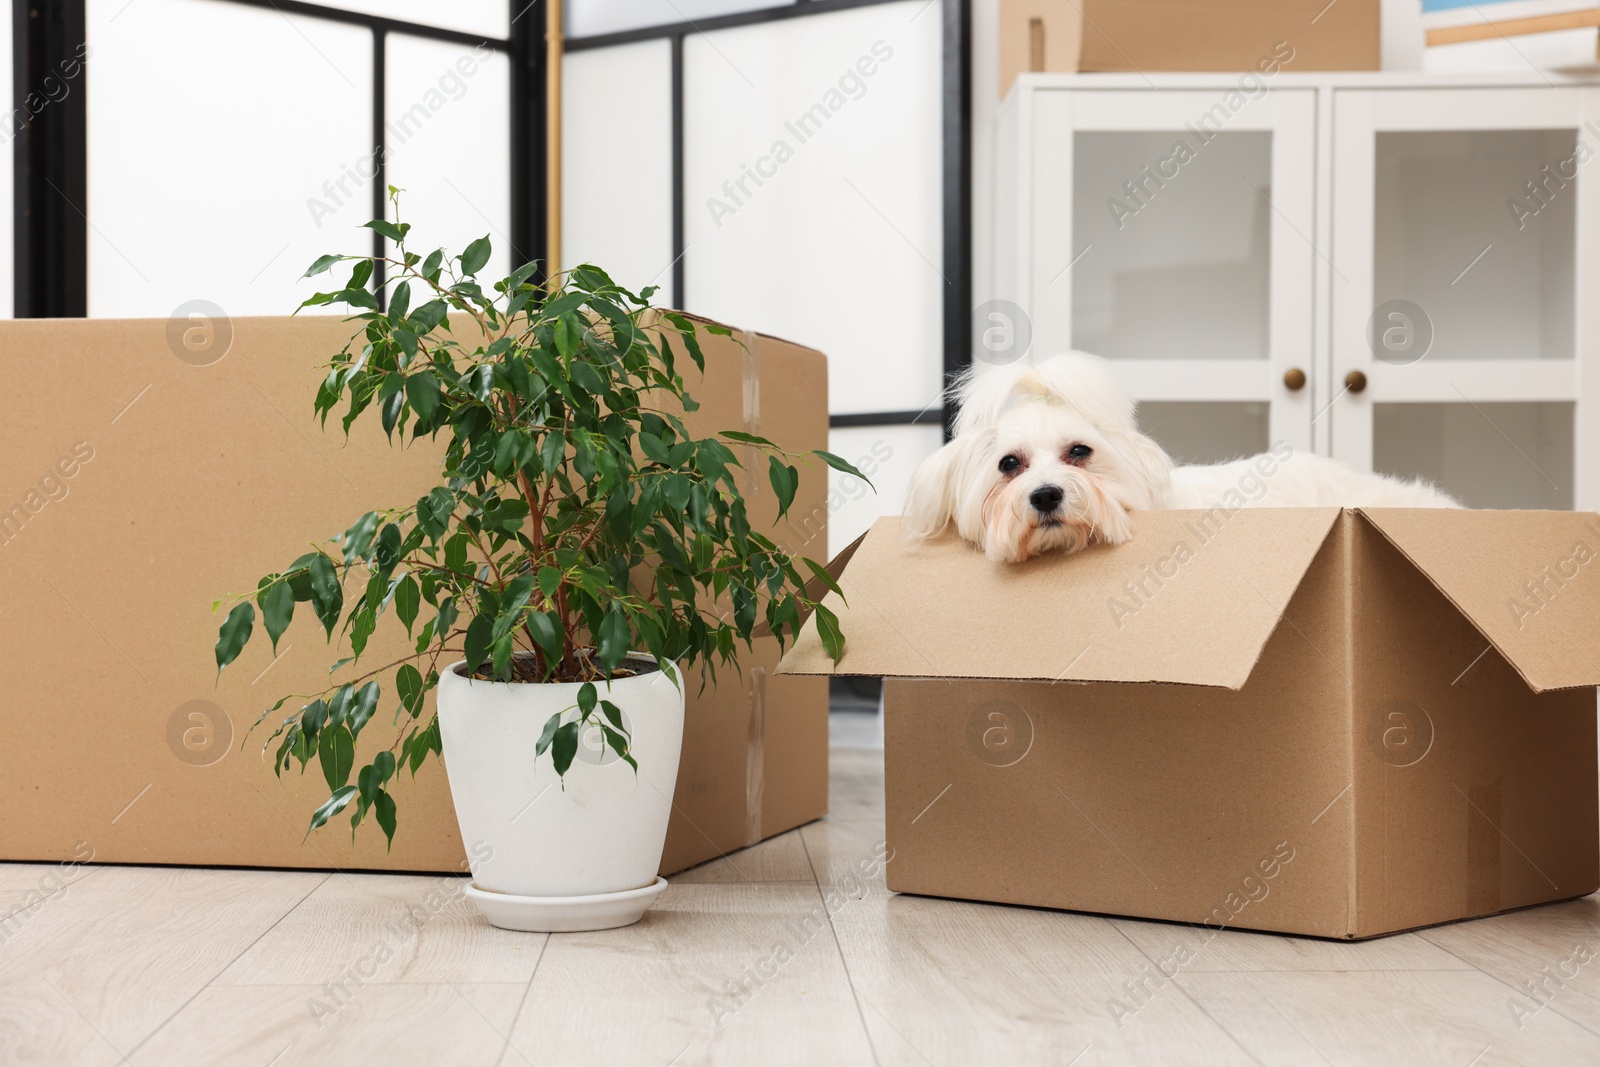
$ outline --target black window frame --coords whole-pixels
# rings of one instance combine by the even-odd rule
[[[30,93],[39,93],[68,63],[93,64],[92,54],[80,59],[80,47],[87,41],[86,0],[13,0],[13,63],[14,221],[14,318],[79,317],[87,316],[88,222],[84,209],[87,199],[87,71],[78,72],[68,93],[19,122],[17,109]],[[213,3],[241,5],[366,28],[373,34],[372,139],[378,168],[372,183],[372,217],[383,218],[387,209],[384,152],[388,36],[396,34],[474,47],[481,45],[509,56],[512,67],[509,116],[512,262],[545,261],[548,238],[544,209],[546,189],[546,90],[544,36],[547,0],[508,0],[511,36],[498,38],[295,0],[208,0]],[[383,238],[374,232],[374,255],[383,255]]]
[[[14,317],[84,317],[87,313],[87,75],[80,71],[70,92],[17,125],[14,131]],[[501,39],[296,0],[213,0],[369,28],[374,43],[372,139],[376,150],[384,143],[387,38],[391,33],[494,49],[511,59],[510,141],[512,262],[545,261],[549,243],[546,220],[547,103],[545,30],[549,0],[509,0],[511,36]],[[946,382],[969,364],[971,321],[971,0],[928,0],[940,5],[941,39],[942,327],[942,365]],[[685,308],[683,149],[683,41],[688,34],[818,15],[898,0],[797,0],[793,3],[692,22],[672,23],[563,41],[565,51],[584,51],[645,40],[668,40],[671,47],[673,303]],[[85,0],[13,0],[13,109],[65,63],[91,64],[78,53],[87,38]],[[836,427],[941,424],[947,440],[955,410],[947,397],[942,409],[834,414],[829,424]],[[386,209],[382,151],[372,189],[372,216],[382,218]],[[374,234],[374,253],[382,253],[382,238]]]
[[[942,367],[946,384],[969,365],[972,315],[971,238],[971,0],[928,0],[941,8],[941,99],[942,271],[945,283],[942,299]],[[567,38],[563,49],[568,52],[586,51],[645,41],[668,40],[671,50],[672,236],[672,304],[692,312],[685,282],[684,181],[683,42],[688,35],[814,16],[900,0],[797,0],[788,4],[694,21],[661,24],[611,33]],[[939,424],[948,441],[956,408],[946,394],[942,408],[931,405],[922,411],[887,411],[830,414],[831,428]]]

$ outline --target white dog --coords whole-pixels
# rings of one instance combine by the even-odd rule
[[[1453,507],[1461,505],[1433,485],[1359,472],[1328,458],[1298,452],[1280,441],[1270,452],[1220,465],[1175,466],[1159,445],[1136,428],[1135,404],[1106,359],[1074,352],[1031,365],[1018,363],[983,373],[971,373],[956,386],[961,403],[953,440],[921,464],[913,476],[906,508],[912,537],[932,538],[950,526],[995,561],[1018,562],[1051,550],[1078,551],[1093,543],[1123,544],[1134,535],[1134,510],[1328,506]]]

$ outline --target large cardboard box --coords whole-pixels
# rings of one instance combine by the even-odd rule
[[[1000,0],[1000,94],[1003,99],[1020,72],[1121,72],[1206,71],[1274,73],[1278,70],[1377,70],[1380,65],[1380,0],[1197,0]]]
[[[919,546],[903,541],[898,520],[880,520],[844,566],[838,613],[847,644],[839,672],[886,675],[887,841],[894,851],[889,888],[907,892],[1338,938],[1362,938],[1588,894],[1600,886],[1595,685],[1600,679],[1600,521],[1590,513],[1220,508],[1210,512],[1142,512],[1131,544],[997,565],[952,539]],[[810,623],[781,670],[825,674],[830,668]]]
[[[326,434],[311,415],[319,364],[341,348],[352,327],[332,317],[0,322],[0,351],[12,390],[0,445],[0,642],[9,652],[0,663],[0,859],[246,865],[451,871],[465,869],[444,770],[432,762],[396,788],[400,823],[391,853],[374,825],[353,840],[340,821],[306,839],[305,826],[326,788],[315,768],[276,779],[260,749],[269,731],[244,732],[279,695],[320,690],[335,654],[305,611],[281,641],[277,658],[259,641],[216,680],[214,599],[242,591],[367,510],[407,503],[434,484],[441,447],[428,440],[393,448],[375,423],[356,426],[347,444],[333,419]],[[691,688],[680,777],[663,870],[669,873],[824,814],[827,794],[827,701],[825,680],[774,677],[777,643],[769,639],[714,686]],[[819,352],[748,333],[743,341],[706,337],[707,373],[685,366],[699,431],[756,430],[797,451],[826,446],[826,361]],[[824,554],[826,474],[803,467],[794,515],[773,537],[796,551]],[[402,654],[403,631],[382,626],[362,662],[377,665]],[[752,521],[770,523],[776,511],[769,486],[750,488]],[[377,723],[363,734],[363,745],[388,742]]]

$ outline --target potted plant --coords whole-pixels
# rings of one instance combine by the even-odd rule
[[[545,283],[526,264],[487,290],[476,279],[490,257],[489,239],[474,240],[458,257],[413,253],[397,217],[366,224],[392,241],[391,257],[322,256],[307,276],[352,263],[343,287],[311,296],[302,306],[349,305],[359,330],[329,364],[313,405],[324,422],[341,407],[344,432],[360,417],[378,418],[391,440],[443,435],[446,447],[437,485],[415,502],[360,516],[342,533],[234,599],[214,648],[219,671],[236,659],[261,622],[274,649],[300,605],[308,605],[331,641],[349,646],[329,672],[349,678],[320,692],[281,698],[256,723],[290,706],[268,741],[276,773],[317,760],[331,793],[311,815],[308,833],[346,812],[354,831],[370,814],[392,844],[398,821],[393,788],[403,768],[414,775],[431,754],[444,756],[463,839],[474,846],[472,897],[493,924],[520,929],[595,929],[635,922],[666,882],[657,878],[681,747],[686,667],[728,666],[762,622],[783,640],[811,610],[832,656],[843,652],[836,618],[806,589],[838,588],[821,565],[786,553],[751,525],[738,481],[741,462],[731,443],[758,450],[782,514],[797,491],[799,460],[860,474],[832,453],[792,455],[762,437],[731,431],[700,438],[683,415],[697,410],[678,368],[685,358],[704,368],[695,330],[728,331],[650,306],[652,288],[634,295],[589,265]],[[361,657],[384,618],[406,630],[412,652],[366,671]],[[398,729],[358,767],[356,755],[387,691]]]

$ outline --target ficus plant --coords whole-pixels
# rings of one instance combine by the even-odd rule
[[[647,652],[676,685],[685,684],[674,665],[729,666],[762,621],[782,641],[797,634],[804,612],[813,612],[827,652],[837,660],[844,648],[836,617],[817,600],[836,583],[816,561],[789,555],[752,524],[740,486],[741,454],[762,456],[781,519],[795,497],[799,463],[816,461],[860,477],[853,465],[825,451],[790,454],[765,438],[733,430],[700,437],[688,417],[698,409],[679,370],[684,358],[704,369],[697,331],[728,335],[726,328],[651,307],[652,287],[633,294],[590,265],[542,282],[530,262],[485,289],[477,277],[491,258],[488,237],[471,242],[459,256],[414,253],[392,189],[396,218],[366,223],[392,243],[388,257],[326,255],[311,264],[308,278],[351,264],[342,286],[312,296],[301,306],[348,305],[355,335],[327,365],[313,405],[323,423],[338,412],[346,436],[361,417],[376,418],[392,441],[443,436],[445,448],[437,485],[414,502],[366,514],[232,601],[214,649],[220,675],[262,626],[274,649],[303,604],[343,655],[328,671],[355,675],[316,693],[283,696],[254,725],[291,706],[266,742],[276,773],[317,760],[331,794],[312,813],[308,833],[349,808],[352,833],[371,812],[391,845],[396,830],[395,781],[441,751],[440,724],[425,700],[444,666],[461,659],[473,678],[520,684],[580,683],[574,704],[549,717],[530,760],[549,757],[564,784],[583,730],[597,724],[608,746],[637,770],[624,718],[602,692],[606,680],[652,667],[628,653]],[[362,672],[362,654],[384,618],[408,633],[407,655]],[[394,735],[357,769],[355,752],[380,707],[393,714]]]

